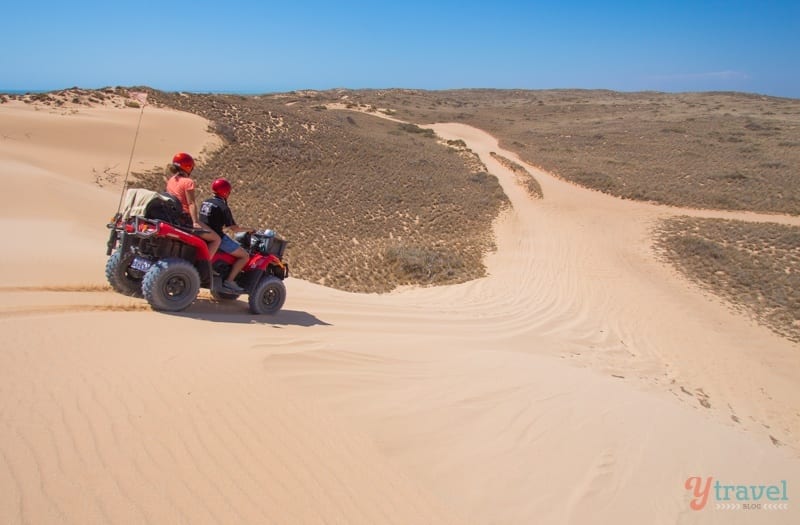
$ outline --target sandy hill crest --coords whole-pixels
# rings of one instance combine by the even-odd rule
[[[768,252],[771,269],[794,273],[794,251],[772,252],[791,241],[798,216],[668,207],[593,192],[535,167],[484,129],[453,121],[427,126],[425,119],[406,119],[391,104],[359,102],[353,92],[282,95],[263,107],[256,99],[202,97],[220,117],[215,121],[164,106],[146,107],[134,167],[142,173],[160,166],[177,150],[216,152],[261,217],[274,221],[293,210],[292,227],[309,226],[299,247],[327,241],[325,231],[337,233],[318,259],[324,269],[343,246],[369,246],[353,218],[381,225],[389,239],[420,240],[424,249],[436,248],[469,196],[489,216],[468,233],[489,232],[494,249],[481,259],[486,276],[447,286],[401,287],[389,293],[350,293],[297,278],[289,279],[286,308],[268,319],[250,316],[243,301],[217,302],[204,293],[185,311],[174,316],[151,311],[142,301],[104,289],[106,221],[118,202],[112,182],[99,188],[92,171],[126,162],[140,110],[128,107],[80,106],[74,112],[12,100],[0,105],[0,176],[13,198],[0,212],[0,222],[15,256],[0,257],[0,386],[0,515],[6,523],[332,523],[798,523],[798,507],[790,500],[785,508],[740,508],[741,501],[715,499],[713,484],[793,487],[800,483],[800,364],[795,343],[768,330],[701,289],[655,255],[652,229],[667,220],[666,236],[693,240],[682,247],[719,261],[738,261],[727,249]],[[732,219],[758,226],[732,244],[727,225]],[[689,482],[702,478],[713,488],[702,510]],[[270,181],[247,189],[247,179],[273,164]],[[409,194],[442,215],[416,217]],[[518,181],[527,173],[537,180],[542,199]],[[436,236],[426,240],[425,222],[442,221]],[[486,167],[476,172],[462,155],[468,151]],[[465,236],[463,255],[486,239]],[[302,261],[310,275],[315,253],[306,250]],[[358,213],[337,207],[337,198],[358,206]],[[225,129],[227,147],[209,129]],[[392,206],[407,210],[386,220]],[[458,111],[479,112],[479,102]],[[338,102],[351,111],[325,109]],[[211,177],[211,154],[202,177]],[[403,97],[430,96],[413,90]],[[524,103],[530,93],[513,92]]]

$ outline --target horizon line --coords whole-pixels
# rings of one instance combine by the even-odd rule
[[[248,89],[240,90],[197,90],[191,89],[175,90],[161,89],[146,85],[116,86],[109,85],[100,87],[73,86],[50,89],[10,89],[0,88],[0,95],[18,95],[52,93],[77,89],[89,91],[100,91],[111,88],[136,89],[144,88],[167,93],[187,93],[201,95],[229,95],[252,96],[287,94],[296,92],[311,91],[323,92],[340,90],[345,91],[361,91],[400,90],[424,91],[431,92],[479,90],[496,91],[601,91],[624,94],[649,93],[678,95],[683,94],[721,94],[725,93],[788,99],[793,100],[800,100],[800,96],[795,97],[791,96],[773,95],[764,93],[732,90],[658,90],[652,89],[630,90],[621,90],[606,88],[585,88],[577,87],[543,88],[482,87],[441,88],[437,89],[406,87],[367,87],[351,88],[347,87],[317,88],[301,88],[282,91],[268,90],[261,91]]]

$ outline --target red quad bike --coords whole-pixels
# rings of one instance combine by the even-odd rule
[[[219,250],[211,260],[206,242],[194,234],[195,230],[162,220],[136,216],[124,220],[119,213],[108,226],[111,230],[107,251],[106,278],[114,290],[126,295],[144,297],[154,310],[174,312],[185,310],[195,300],[201,287],[209,289],[216,300],[236,300],[238,295],[223,288],[222,283],[230,271],[236,258]],[[235,282],[248,293],[249,311],[255,314],[273,314],[278,312],[285,302],[286,292],[283,281],[289,274],[288,264],[282,261],[287,241],[270,230],[237,234],[236,239],[250,255],[249,261],[237,277]]]

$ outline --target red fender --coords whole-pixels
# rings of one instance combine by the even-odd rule
[[[212,263],[219,261],[232,265],[236,262],[236,257],[228,253],[218,250],[212,259]]]
[[[196,248],[196,259],[205,261],[210,260],[208,246],[206,241],[199,237],[180,230],[165,222],[160,222],[158,228],[158,234],[166,237],[175,239],[192,246]]]
[[[249,270],[261,270],[266,271],[269,266],[276,265],[283,269],[284,265],[280,259],[274,255],[267,255],[255,254],[250,259],[246,267]]]

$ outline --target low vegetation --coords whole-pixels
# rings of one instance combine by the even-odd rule
[[[48,106],[55,109],[77,106],[94,106],[100,104],[105,104],[115,107],[126,107],[139,108],[140,104],[136,101],[130,99],[130,93],[128,88],[118,87],[108,87],[101,90],[96,90],[74,87],[67,89],[43,93],[7,94],[0,95],[0,102],[6,102],[10,100],[16,100],[28,104],[36,104],[40,106]]]
[[[231,204],[239,223],[274,228],[290,240],[289,259],[295,276],[325,285],[356,292],[387,292],[403,284],[432,285],[461,282],[485,275],[484,255],[493,248],[492,220],[508,202],[498,182],[467,148],[438,142],[431,130],[397,123],[354,112],[323,111],[315,97],[302,93],[254,97],[165,93],[150,90],[148,101],[195,113],[212,121],[212,129],[226,141],[222,149],[196,170],[201,199],[208,195],[209,182],[218,176],[226,176],[235,184]],[[160,172],[136,174],[140,185],[162,190],[164,182]]]
[[[397,118],[412,122],[463,122],[484,130],[499,138],[502,148],[515,152],[521,159],[570,181],[617,196],[684,207],[772,212],[800,215],[800,100],[739,93],[623,93],[600,90],[478,90],[427,91],[415,90],[368,90],[327,92],[316,95],[321,99],[345,101],[355,106],[390,108]]]
[[[744,310],[779,334],[795,342],[800,342],[800,227],[768,223],[757,223],[740,221],[679,217],[663,222],[656,233],[657,247],[663,256],[702,287],[726,299],[736,307]]]
[[[400,129],[407,132],[411,133],[420,134],[427,137],[432,138],[436,136],[432,129],[426,128],[422,128],[414,124],[404,123],[399,125]]]
[[[543,198],[543,193],[540,184],[526,168],[519,164],[509,159],[494,152],[491,152],[492,157],[496,159],[501,165],[510,170],[515,174],[516,182],[525,188],[529,195],[535,198]]]

